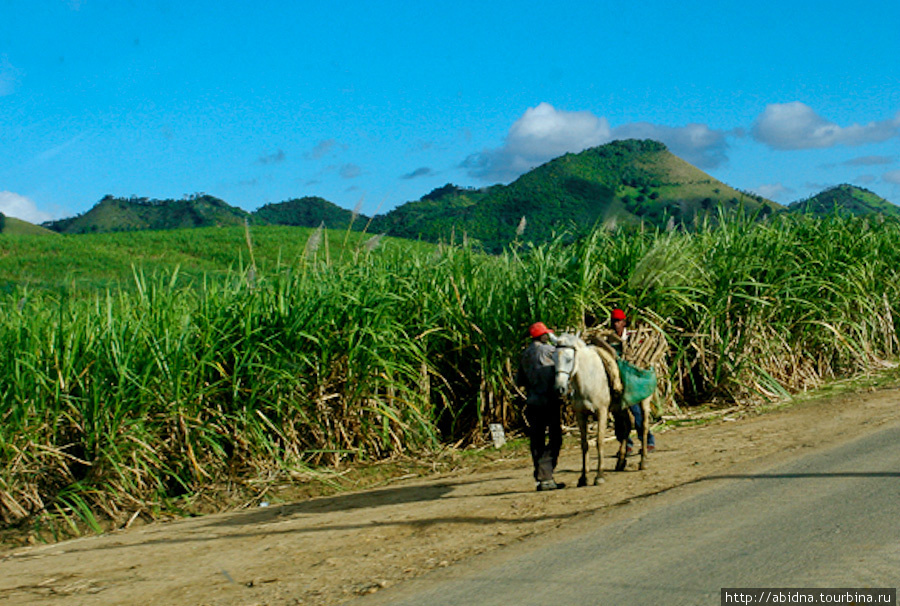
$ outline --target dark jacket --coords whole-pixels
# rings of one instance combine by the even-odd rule
[[[528,396],[527,404],[541,404],[545,398],[555,396],[555,367],[553,357],[556,348],[548,343],[543,343],[538,340],[533,340],[529,346],[522,352],[518,382],[526,389]]]

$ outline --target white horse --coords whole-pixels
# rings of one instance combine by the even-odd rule
[[[596,346],[588,345],[578,336],[571,334],[562,334],[558,339],[555,356],[556,372],[556,389],[562,393],[566,393],[571,389],[573,406],[581,435],[582,457],[582,473],[578,483],[579,487],[587,485],[586,469],[588,446],[587,432],[589,417],[593,417],[597,423],[596,447],[597,451],[597,473],[593,485],[603,482],[602,447],[608,415],[613,398],[610,387],[610,380],[600,351]],[[622,440],[618,446],[616,471],[625,470],[626,441]],[[644,432],[642,443],[640,469],[645,469],[646,465],[647,428],[649,424],[649,417],[645,415]],[[624,411],[619,411],[615,414],[626,415],[630,423],[629,429],[634,426],[634,418],[626,406]]]

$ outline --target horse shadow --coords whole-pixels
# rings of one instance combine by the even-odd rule
[[[239,526],[261,524],[285,520],[293,517],[309,515],[317,515],[361,509],[369,510],[410,503],[431,501],[446,498],[454,498],[451,493],[461,486],[490,482],[489,478],[477,480],[450,480],[433,483],[396,486],[315,498],[305,501],[274,505],[236,512],[226,517],[209,521],[211,526]]]

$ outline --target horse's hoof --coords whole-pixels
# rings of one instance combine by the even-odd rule
[[[627,464],[625,460],[620,460],[622,461],[617,461],[617,463],[615,467],[615,471],[619,472],[625,470]]]
[[[641,461],[639,464],[639,470],[645,470],[649,467],[649,463],[644,461]]]
[[[597,486],[605,482],[605,479],[602,477],[598,477],[600,476],[596,477],[594,481],[594,485]]]
[[[587,485],[587,481],[586,477],[583,476],[579,478],[577,485],[577,487],[584,487]]]

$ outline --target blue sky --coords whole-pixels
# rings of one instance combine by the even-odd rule
[[[453,2],[238,2],[227,0],[0,0],[0,212],[35,222],[86,212],[106,194],[164,199],[204,192],[251,211],[265,204],[313,194],[368,214],[387,211],[447,183],[475,187],[505,182],[558,155],[626,137],[657,138],[683,158],[730,185],[788,203],[841,183],[857,184],[900,204],[900,1],[700,1]]]

